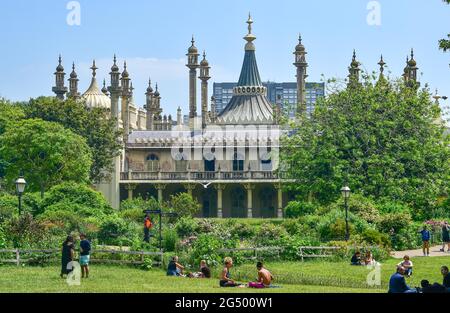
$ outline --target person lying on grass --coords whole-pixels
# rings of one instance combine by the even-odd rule
[[[205,260],[201,260],[200,265],[200,270],[199,272],[191,273],[187,276],[190,278],[211,278],[211,271],[207,264]]]
[[[256,266],[258,271],[258,281],[256,282],[249,282],[248,285],[249,288],[270,288],[273,279],[273,275],[265,268],[264,267],[262,262],[257,262]]]
[[[220,287],[245,287],[245,285],[237,283],[232,279],[231,278],[230,269],[233,265],[233,261],[231,257],[226,257],[224,260],[224,267],[221,273],[219,283]]]
[[[167,276],[184,276],[183,274],[184,266],[178,263],[178,256],[174,256],[168,265]]]
[[[356,251],[352,257],[351,260],[351,265],[362,265],[361,262],[361,253],[358,251]]]

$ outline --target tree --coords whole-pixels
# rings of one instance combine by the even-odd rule
[[[12,103],[0,97],[0,135],[4,133],[7,127],[12,123],[19,120],[24,119],[25,115],[23,111],[19,105],[12,104]],[[0,157],[0,178],[4,177],[5,173],[5,169],[8,165],[5,160]]]
[[[7,128],[6,132],[0,137],[0,158],[4,160],[8,163],[6,170],[6,180],[11,186],[21,171],[24,174],[28,183],[27,190],[32,191],[40,191],[42,197],[45,190],[64,181],[70,181],[86,183],[89,179],[89,172],[92,162],[91,153],[84,138],[56,123],[48,122],[37,119],[30,119],[17,122]]]
[[[179,193],[179,194],[171,196],[167,206],[174,212],[177,213],[180,217],[184,216],[188,216],[190,217],[194,216],[198,214],[200,210],[200,205],[190,194],[186,193]]]
[[[419,90],[405,86],[403,82],[390,82],[386,81],[375,83],[367,76],[364,83],[359,87],[337,91],[317,102],[315,111],[310,118],[300,116],[297,121],[291,122],[292,135],[283,139],[282,160],[295,182],[287,185],[287,189],[294,191],[304,200],[315,200],[322,203],[329,203],[340,196],[339,190],[346,183],[356,192],[377,199],[383,198],[406,203],[417,209],[428,209],[434,205],[439,195],[446,192],[450,170],[449,163],[450,152],[448,135],[444,135],[444,125],[440,121],[440,109],[431,99],[428,89]]]
[[[447,35],[449,39],[442,39],[439,41],[439,45],[440,49],[444,50],[445,53],[448,50],[450,50],[450,34],[449,34]],[[443,2],[447,2],[445,3],[450,4],[450,0],[443,0]]]
[[[98,183],[109,178],[113,168],[113,159],[120,154],[121,145],[118,139],[122,135],[115,127],[115,120],[109,118],[107,109],[98,108],[88,109],[83,101],[76,101],[69,99],[62,101],[53,97],[41,97],[39,98],[30,100],[24,107],[27,118],[38,118],[52,122],[56,122],[64,126],[64,127],[85,138],[88,145],[91,151],[93,161],[90,170],[90,179],[92,183]]]

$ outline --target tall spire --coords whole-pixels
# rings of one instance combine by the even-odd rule
[[[379,67],[380,65],[380,78],[384,78],[384,68],[386,64],[383,59],[383,55],[381,55],[381,58],[379,62],[378,63]]]
[[[349,68],[349,73],[348,77],[349,77],[348,87],[354,87],[358,85],[359,85],[359,76],[360,70],[359,65],[361,64],[357,61],[356,56],[356,52],[357,51],[353,50],[353,54],[352,61]]]
[[[96,68],[96,64],[95,60],[93,60],[93,64],[91,68],[90,68],[92,71],[92,76],[95,77],[96,77],[96,72],[98,68],[97,66]]]
[[[106,86],[106,81],[104,78],[103,83],[103,87],[101,91],[107,96],[109,96],[109,94],[108,90]]]
[[[55,76],[55,85],[52,89],[52,90],[56,95],[58,99],[64,100],[65,95],[67,91],[67,87],[65,87],[65,75],[64,68],[62,64],[62,58],[60,54],[58,60],[58,65],[54,74]]]
[[[253,42],[256,38],[252,33],[252,27],[253,21],[249,13],[249,17],[247,21],[248,27],[248,34],[244,38],[247,42],[245,46],[245,54],[242,68],[240,76],[238,83],[238,87],[247,86],[262,86],[261,78],[260,77],[256,59],[255,50],[255,46]]]
[[[209,63],[206,58],[206,53],[204,50],[203,55],[203,59],[200,63],[200,73],[199,78],[201,81],[201,107],[202,129],[206,128],[208,120],[207,114],[208,108],[208,80],[211,78],[209,72],[210,68]]]
[[[186,65],[189,69],[189,124],[192,129],[194,125],[194,120],[197,116],[197,70],[199,67],[198,59],[199,55],[197,47],[195,47],[195,43],[194,36],[192,36],[191,45],[188,49],[188,53],[186,54],[187,58],[187,63]]]
[[[417,73],[418,69],[416,60],[414,58],[414,51],[415,50],[411,49],[411,56],[407,64],[408,69],[406,77],[406,81],[407,85],[411,87],[417,88],[421,85],[417,81]]]
[[[70,98],[77,99],[79,98],[80,94],[78,91],[78,83],[79,79],[77,78],[77,74],[75,70],[75,64],[73,61],[72,67],[72,71],[70,75],[69,82],[69,95],[68,95]]]
[[[306,103],[306,78],[308,77],[307,72],[308,63],[306,61],[306,56],[307,52],[302,42],[302,37],[299,33],[298,43],[293,53],[295,56],[295,62],[293,63],[296,67],[297,71],[296,70],[297,84],[297,113],[306,113],[307,106]]]

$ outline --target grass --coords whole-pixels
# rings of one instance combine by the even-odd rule
[[[381,266],[382,280],[382,287],[370,288],[364,284],[368,270],[362,267],[354,267],[343,262],[339,263],[325,262],[288,262],[268,263],[267,267],[276,275],[276,283],[283,288],[259,290],[243,288],[218,288],[218,279],[194,279],[170,277],[165,276],[165,272],[160,269],[153,269],[149,271],[144,271],[137,268],[116,266],[96,265],[92,266],[92,274],[90,278],[82,281],[81,286],[68,286],[64,279],[59,278],[59,266],[37,267],[23,267],[5,266],[1,267],[0,293],[11,292],[15,293],[20,292],[31,293],[35,292],[52,293],[88,293],[95,292],[118,293],[140,293],[144,292],[173,293],[244,293],[248,292],[269,293],[273,292],[284,293],[349,293],[386,292],[388,280],[398,260],[390,259]],[[442,281],[439,271],[440,266],[449,263],[450,257],[438,257],[434,258],[414,258],[415,268],[413,276],[406,281],[412,286],[420,285],[420,279],[427,279],[431,281]],[[242,265],[233,269],[232,273],[235,278],[246,282],[254,278],[255,274],[254,265]],[[217,276],[218,268],[213,275]]]

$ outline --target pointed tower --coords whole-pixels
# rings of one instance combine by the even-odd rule
[[[182,112],[181,107],[178,107],[177,112],[177,126],[181,126],[183,123],[182,116]]]
[[[308,63],[306,61],[306,56],[307,52],[302,42],[302,38],[299,34],[299,42],[294,51],[295,59],[294,65],[296,66],[297,70],[297,113],[306,113],[306,78],[308,77],[307,72]]]
[[[122,92],[122,90],[120,84],[120,72],[116,62],[117,62],[116,55],[114,55],[113,64],[111,68],[110,76],[111,78],[110,87],[108,87],[108,89],[111,95],[111,117],[115,119],[116,121],[116,128],[118,128],[119,112],[119,98]]]
[[[75,71],[75,63],[73,63],[72,66],[72,71],[70,75],[69,82],[69,92],[68,97],[69,97],[73,99],[77,99],[80,97],[80,93],[78,91],[78,85],[79,79],[77,78],[77,74]]]
[[[154,116],[153,109],[153,95],[154,97],[153,89],[151,85],[151,79],[149,79],[149,82],[148,87],[145,94],[146,96],[146,103],[144,107],[146,110],[146,129],[148,130],[152,130],[153,120],[153,114]]]
[[[86,107],[90,108],[94,108],[111,109],[111,102],[110,98],[103,93],[100,89],[97,82],[96,77],[96,70],[98,69],[94,60],[91,68],[92,72],[92,76],[91,83],[87,91],[83,93],[81,97],[85,101]]]
[[[188,59],[187,65],[186,65],[189,69],[189,116],[191,129],[193,126],[194,118],[197,117],[197,99],[196,95],[197,89],[196,78],[197,80],[197,68],[199,67],[198,60],[199,55],[198,50],[195,46],[195,42],[194,37],[192,37],[191,46],[190,46],[186,55]]]
[[[414,58],[414,51],[415,50],[411,49],[411,56],[408,62],[407,63],[408,67],[407,78],[407,85],[414,88],[418,88],[420,85],[420,84],[417,80],[417,75],[418,69],[416,60]]]
[[[106,81],[104,78],[103,82],[103,86],[101,90],[103,93],[104,94],[107,96],[109,96],[109,94],[108,90],[106,86]]]
[[[403,78],[404,80],[406,84],[409,78],[409,57],[407,54],[406,61],[406,65],[404,69],[404,71],[402,75]]]
[[[54,74],[55,76],[55,85],[52,89],[58,99],[64,100],[65,96],[67,92],[67,87],[65,87],[65,75],[64,68],[62,65],[62,59],[61,55],[59,55],[59,59],[58,61],[59,63]]]
[[[201,81],[201,103],[202,125],[202,129],[205,129],[207,124],[208,98],[208,80],[211,78],[209,72],[210,68],[209,63],[206,59],[206,54],[204,51],[203,55],[203,59],[200,63],[200,73],[199,78]]]
[[[217,115],[216,101],[214,96],[212,96],[211,99],[211,104],[210,119],[211,123],[215,123],[215,122]]]
[[[349,72],[348,79],[349,77],[348,84],[348,88],[352,88],[356,87],[360,85],[359,78],[360,80],[360,70],[359,65],[361,64],[357,61],[356,56],[356,52],[354,49],[353,54],[352,61],[349,68]]]
[[[378,64],[380,67],[379,82],[385,80],[384,73],[384,69],[386,64],[383,59],[383,55],[381,55],[380,62],[379,60]]]
[[[130,84],[131,79],[129,78],[129,74],[127,70],[127,65],[125,60],[124,65],[124,69],[121,76],[122,97],[121,110],[122,108],[121,114],[124,132],[124,142],[127,142],[129,133],[130,133],[130,120],[129,107],[131,95]]]
[[[249,14],[248,22],[248,34],[243,38],[247,41],[245,47],[245,54],[240,76],[237,86],[233,90],[233,96],[230,101],[224,109],[217,117],[216,124],[242,125],[246,124],[255,125],[271,125],[275,124],[272,106],[267,98],[267,89],[263,85],[261,81],[256,60],[255,50],[255,46],[253,42],[256,38],[252,33],[252,28],[253,20]]]

